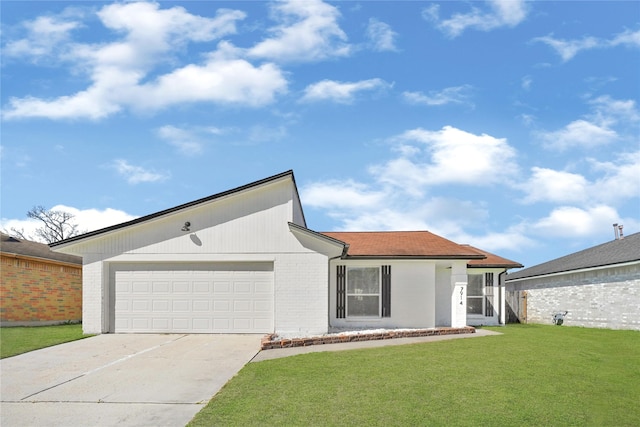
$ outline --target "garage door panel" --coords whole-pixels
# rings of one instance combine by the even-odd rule
[[[153,319],[145,318],[132,318],[131,321],[131,328],[135,330],[152,330],[151,325],[151,320]]]
[[[273,265],[266,263],[228,264],[221,265],[144,265],[114,266],[113,280],[114,302],[114,332],[179,332],[224,333],[264,333],[273,331]]]
[[[175,318],[173,319],[172,320],[172,329],[177,330],[181,330],[188,329],[190,325],[190,319],[186,318]]]
[[[214,281],[213,286],[213,293],[218,294],[222,294],[231,292],[231,282]]]
[[[231,306],[230,301],[226,300],[217,299],[213,301],[213,311],[217,313],[229,313],[231,312],[230,308]]]
[[[150,283],[147,281],[135,281],[131,283],[131,292],[136,293],[148,293],[150,290]]]
[[[153,312],[170,312],[171,310],[170,311],[171,302],[168,300],[153,300],[152,303],[152,308]]]
[[[141,312],[151,312],[150,307],[151,301],[147,300],[132,300],[130,305],[131,309],[129,311],[133,313],[134,312],[138,313]]]
[[[253,311],[252,310],[252,304],[250,300],[235,300],[234,302],[233,309],[234,307],[234,312],[238,313],[239,312],[245,313]]]

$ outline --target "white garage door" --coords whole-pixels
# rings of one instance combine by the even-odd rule
[[[114,309],[111,317],[112,331],[117,332],[140,332],[163,333],[167,332],[190,333],[273,333],[274,305],[273,263],[225,263],[221,264],[143,264],[114,266],[112,270],[112,302]]]

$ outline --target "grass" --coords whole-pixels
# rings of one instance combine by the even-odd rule
[[[83,335],[81,324],[70,324],[68,325],[45,326],[29,327],[6,327],[0,328],[0,358],[4,358],[55,345],[88,337],[90,335]]]
[[[510,325],[502,328],[493,328],[504,335],[351,351],[315,353],[248,364],[198,413],[188,426],[254,426],[275,425],[298,426],[318,425],[327,426],[347,425],[388,426],[424,425],[437,426],[639,426],[640,420],[640,332],[537,325]]]

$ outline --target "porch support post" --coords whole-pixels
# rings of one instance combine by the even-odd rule
[[[451,327],[457,328],[467,326],[467,306],[467,284],[468,280],[467,275],[467,261],[452,262],[451,275],[452,294],[451,301]]]

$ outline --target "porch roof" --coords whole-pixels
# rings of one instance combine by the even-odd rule
[[[324,235],[343,242],[349,245],[346,257],[404,258],[456,259],[480,260],[485,258],[484,254],[467,246],[461,245],[427,231],[385,231],[381,232],[323,232]]]
[[[478,248],[466,244],[462,246],[466,246],[482,254],[487,258],[481,259],[471,260],[468,264],[469,267],[474,268],[521,268],[524,266],[519,263],[499,256]]]

